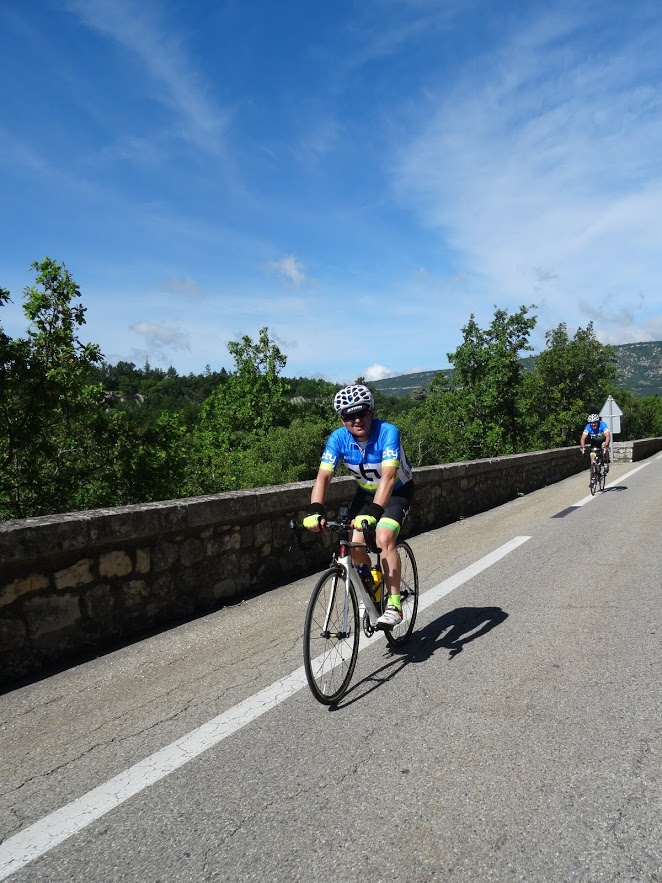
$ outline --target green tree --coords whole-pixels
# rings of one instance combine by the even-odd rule
[[[30,323],[26,337],[13,340],[0,330],[0,515],[13,518],[65,510],[75,505],[75,489],[96,467],[98,455],[88,427],[104,400],[102,386],[93,382],[91,369],[102,359],[98,345],[82,342],[77,332],[85,322],[85,308],[79,303],[80,291],[65,266],[47,258],[31,265],[36,273],[36,285],[25,289],[24,312]],[[0,305],[6,305],[10,294],[2,288],[0,295]]]
[[[228,489],[228,464],[232,459],[247,462],[245,455],[237,459],[237,452],[255,452],[252,457],[259,458],[267,436],[275,427],[286,425],[289,415],[288,383],[279,375],[286,363],[286,358],[276,344],[270,339],[268,327],[260,329],[258,342],[245,335],[240,342],[229,342],[228,349],[235,361],[235,372],[204,401],[194,432],[195,444],[192,485],[195,492],[212,492]],[[241,475],[232,475],[231,487],[241,486]]]
[[[642,397],[634,394],[629,390],[613,386],[609,386],[608,394],[611,394],[623,412],[621,420],[621,433],[615,437],[615,441],[639,439],[662,436],[662,398],[656,394]]]
[[[614,348],[600,343],[595,336],[592,322],[585,328],[578,328],[572,338],[568,335],[566,323],[561,323],[546,334],[546,349],[537,357],[533,368],[526,376],[523,394],[527,404],[529,449],[540,449],[571,445],[577,442],[589,411],[599,411],[608,394],[609,385],[616,376]]]
[[[527,315],[533,307],[522,306],[511,316],[506,310],[496,309],[488,329],[481,329],[472,314],[467,324],[462,328],[463,342],[454,352],[447,354],[452,367],[451,373],[439,372],[432,381],[429,394],[421,406],[412,410],[408,424],[415,415],[422,416],[422,430],[413,441],[421,446],[421,454],[426,462],[440,462],[500,455],[519,451],[526,442],[523,433],[525,424],[521,398],[521,386],[524,369],[519,354],[530,349],[529,336],[536,323],[536,317]]]

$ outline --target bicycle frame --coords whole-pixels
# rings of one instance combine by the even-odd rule
[[[360,603],[368,614],[370,624],[373,630],[377,630],[377,621],[381,613],[376,607],[372,598],[366,589],[357,571],[351,555],[352,543],[341,538],[338,553],[334,555],[333,563],[341,567],[344,572],[345,599],[344,606],[343,629],[345,635],[349,635],[349,593],[350,581],[353,586]],[[329,603],[329,607],[323,629],[328,632],[328,625],[332,603],[332,598]],[[354,547],[368,548],[363,544],[354,544]]]

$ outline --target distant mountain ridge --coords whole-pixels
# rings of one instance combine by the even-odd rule
[[[656,341],[617,345],[613,346],[617,360],[618,379],[621,385],[640,397],[655,394],[662,396],[662,341]],[[451,369],[441,369],[437,371],[425,371],[368,382],[370,386],[386,395],[397,396],[411,396],[427,388],[435,375],[441,372],[448,374]],[[535,355],[522,360],[526,364],[535,360]]]

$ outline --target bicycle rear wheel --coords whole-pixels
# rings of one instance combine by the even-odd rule
[[[304,629],[304,665],[308,684],[313,695],[320,703],[330,705],[338,701],[347,689],[354,671],[359,649],[359,625],[358,602],[352,585],[347,596],[348,612],[347,632],[344,632],[344,617],[346,596],[345,585],[345,570],[340,567],[332,567],[321,576],[312,593],[307,610]]]
[[[384,632],[388,643],[393,646],[402,646],[410,637],[414,627],[417,614],[419,594],[419,585],[416,561],[411,547],[404,541],[399,541],[396,547],[400,558],[401,570],[401,594],[403,618],[400,624]]]

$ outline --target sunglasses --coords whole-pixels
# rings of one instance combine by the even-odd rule
[[[366,417],[369,413],[370,409],[367,407],[360,411],[350,415],[342,416],[343,422],[352,422],[358,419],[362,419]]]

